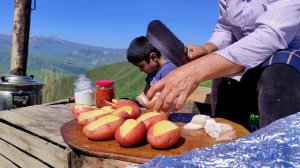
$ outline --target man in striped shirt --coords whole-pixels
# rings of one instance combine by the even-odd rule
[[[213,115],[217,117],[221,117],[229,119],[246,126],[251,113],[258,113],[260,117],[260,127],[263,127],[272,122],[278,119],[300,111],[300,19],[300,1],[296,0],[219,0],[220,11],[220,15],[214,31],[208,42],[201,47],[193,45],[188,46],[189,52],[188,57],[191,62],[173,71],[162,80],[155,84],[148,92],[147,96],[151,99],[156,92],[161,92],[159,99],[155,103],[154,109],[160,111],[167,111],[170,106],[174,101],[178,109],[182,108],[186,99],[196,88],[200,82],[213,79],[212,104]]]

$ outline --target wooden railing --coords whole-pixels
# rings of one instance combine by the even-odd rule
[[[201,87],[199,86],[188,98],[187,100],[190,101],[202,103],[207,104],[211,104],[211,88],[205,87]]]

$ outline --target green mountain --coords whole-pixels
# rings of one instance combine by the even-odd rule
[[[114,49],[99,47],[71,42],[55,37],[32,36],[29,40],[29,49],[27,67],[27,73],[28,75],[32,74],[36,75],[40,73],[41,69],[49,69],[61,72],[65,75],[76,75],[87,71],[93,68],[118,62],[126,61],[126,49]],[[10,35],[0,35],[0,74],[5,74],[9,72],[10,66],[11,44],[12,39]]]

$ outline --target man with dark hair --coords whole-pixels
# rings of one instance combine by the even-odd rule
[[[131,63],[136,66],[143,72],[147,74],[146,81],[146,85],[143,92],[137,97],[137,99],[142,106],[147,107],[147,101],[145,95],[150,87],[152,85],[156,82],[160,80],[164,77],[170,72],[176,68],[176,66],[168,60],[162,56],[160,51],[150,44],[148,40],[145,36],[141,36],[132,40],[128,48],[127,53],[127,60]]]

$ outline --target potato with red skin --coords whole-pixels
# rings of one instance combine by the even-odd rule
[[[145,137],[147,130],[146,132],[146,128],[143,122],[138,122],[137,120],[131,119],[127,119],[117,130],[115,133],[115,139],[119,144],[121,146],[128,147],[133,146],[141,142]]]
[[[73,109],[71,109],[75,120],[77,120],[80,113],[84,113],[85,112],[94,110],[97,108],[94,106],[83,105],[79,104],[75,104],[72,108]]]
[[[163,149],[168,148],[176,144],[180,138],[181,130],[176,124],[170,121],[164,120],[162,120],[152,125],[149,129],[147,133],[147,140],[151,147],[159,149]]]
[[[108,106],[104,106],[99,109],[104,110],[109,112],[111,112],[115,109],[111,106],[107,105]]]
[[[77,121],[78,121],[78,123],[82,126],[84,126],[92,122],[93,121],[94,121],[103,116],[106,115],[110,114],[110,112],[102,109],[97,109],[95,110],[94,110],[86,112],[80,114]]]
[[[116,109],[123,106],[130,106],[135,107],[133,106],[139,107],[139,105],[133,101],[128,99],[121,99],[117,100],[114,100],[113,105],[112,103],[112,107]]]
[[[147,130],[151,127],[150,126],[162,120],[168,120],[168,115],[166,113],[152,112],[148,112],[143,114],[138,118],[137,117],[137,121],[143,121],[145,125]]]
[[[135,119],[139,117],[141,113],[141,111],[140,107],[134,106],[123,106],[118,108],[111,112],[113,113],[110,114],[115,115],[121,117],[125,119]]]
[[[114,115],[106,115],[94,121],[83,127],[83,133],[91,140],[106,140],[114,138],[115,133],[118,128],[122,125],[125,120],[125,119],[119,117]]]

